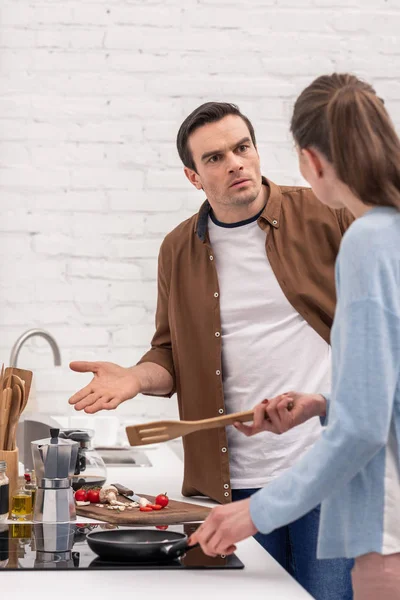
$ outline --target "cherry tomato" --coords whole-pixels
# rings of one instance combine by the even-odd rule
[[[92,503],[100,503],[99,490],[89,489],[87,493],[87,500],[91,502]]]
[[[84,489],[80,489],[75,492],[75,500],[78,501],[86,501],[87,499],[87,493]]]
[[[169,526],[167,525],[159,525],[155,526],[156,528],[156,529],[165,531],[166,530],[167,530]]]
[[[163,507],[161,505],[155,504],[153,505],[147,505],[153,510],[161,510]]]
[[[153,509],[149,506],[151,505],[147,505],[145,506],[141,506],[140,509],[141,512],[152,512]]]
[[[167,493],[163,494],[160,494],[156,497],[155,502],[155,504],[162,506],[160,507],[165,507],[167,506],[169,502],[169,497],[168,499]]]

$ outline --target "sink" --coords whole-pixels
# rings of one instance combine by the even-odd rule
[[[109,467],[151,467],[152,463],[144,452],[139,450],[133,449],[129,447],[96,447],[95,450],[99,453],[105,464]]]

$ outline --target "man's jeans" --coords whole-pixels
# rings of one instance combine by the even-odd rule
[[[316,600],[353,600],[351,577],[351,570],[353,566],[353,559],[326,559],[320,560],[316,558],[320,511],[318,507],[298,520],[269,534],[257,533],[254,537]],[[244,500],[259,490],[257,489],[238,489],[232,491],[233,501]]]

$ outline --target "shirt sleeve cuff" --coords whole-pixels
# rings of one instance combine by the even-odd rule
[[[268,514],[265,508],[265,501],[264,503],[263,498],[265,491],[265,487],[251,496],[250,501],[250,514],[252,521],[254,525],[258,531],[264,534],[268,534],[274,530],[272,523],[268,518]]]
[[[172,352],[168,349],[153,347],[138,361],[137,365],[144,363],[149,362],[157,364],[167,370],[171,376],[173,380],[173,385],[172,389],[169,393],[165,394],[154,394],[146,392],[143,392],[143,395],[152,396],[162,397],[166,397],[171,398],[176,392],[176,380],[173,362],[172,357]]]

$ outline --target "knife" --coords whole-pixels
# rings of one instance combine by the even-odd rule
[[[126,499],[132,501],[139,503],[141,499],[138,495],[134,494],[134,492],[128,488],[118,483],[114,483],[110,485],[113,485],[118,491],[119,495],[120,495]]]

